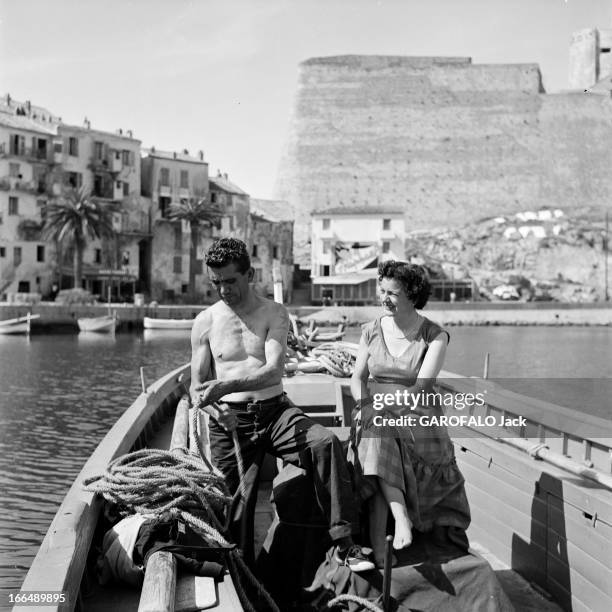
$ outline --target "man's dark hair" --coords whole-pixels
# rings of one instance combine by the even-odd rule
[[[384,278],[397,280],[401,284],[408,299],[414,303],[415,308],[422,309],[426,304],[431,293],[431,287],[426,270],[421,266],[392,260],[388,260],[379,264],[378,269],[378,277],[379,283]]]
[[[221,238],[213,243],[207,252],[205,258],[206,265],[211,268],[222,268],[232,263],[236,264],[237,271],[242,274],[248,271],[251,266],[251,262],[246,245],[243,241],[233,238]]]

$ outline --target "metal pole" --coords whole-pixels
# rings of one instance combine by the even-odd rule
[[[488,379],[489,372],[489,368],[490,354],[488,351],[485,356],[484,366],[483,377],[484,379]]]
[[[392,577],[392,546],[393,536],[387,534],[385,542],[385,554],[383,576],[383,593],[382,606],[384,612],[391,612],[390,603],[391,575]]]

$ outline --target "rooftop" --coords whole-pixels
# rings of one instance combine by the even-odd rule
[[[252,213],[265,218],[268,220],[276,222],[285,221],[294,221],[294,216],[292,210],[286,201],[280,200],[271,200],[250,198],[250,201]]]
[[[217,188],[232,194],[239,195],[243,195],[248,196],[248,194],[228,179],[227,174],[219,174],[216,176],[209,176],[209,182]]]
[[[349,215],[379,215],[383,214],[388,215],[404,215],[405,211],[398,207],[382,206],[372,206],[360,205],[359,206],[333,207],[311,211],[311,216]]]
[[[206,161],[204,161],[204,155],[202,151],[199,151],[197,157],[189,154],[189,152],[185,149],[180,152],[163,151],[159,150],[154,147],[141,150],[141,157],[149,157],[174,161],[181,161],[208,165]]]

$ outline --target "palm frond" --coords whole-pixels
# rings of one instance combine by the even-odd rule
[[[192,198],[177,203],[174,203],[169,206],[169,219],[184,220],[188,222],[192,225],[213,225],[220,228],[221,219],[225,216],[223,208],[219,203],[214,203],[205,198],[197,200]]]

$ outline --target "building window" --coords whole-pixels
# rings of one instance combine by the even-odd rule
[[[20,168],[20,164],[16,163],[9,163],[9,176],[15,178],[21,178],[20,171],[19,173]]]
[[[17,155],[25,155],[25,136],[15,135],[10,135],[10,153]]]
[[[170,184],[169,172],[169,168],[161,168],[160,171],[160,185],[163,186],[169,186]]]
[[[97,142],[97,140],[94,144],[94,156],[96,160],[103,160],[104,156],[104,143],[102,142]]]
[[[37,245],[37,262],[44,262],[45,260],[45,246],[43,245]]]
[[[17,215],[19,214],[18,209],[18,198],[13,196],[9,196],[9,200],[8,213],[10,215]]]
[[[174,228],[175,232],[175,250],[182,251],[182,228],[180,224]]]
[[[234,216],[230,216],[229,219],[229,229],[232,233],[234,231],[235,227],[235,221]]]
[[[30,282],[28,281],[19,281],[18,286],[18,292],[21,293],[29,293],[30,291]]]
[[[100,248],[96,248],[94,251],[94,263],[97,264],[101,264],[102,260],[102,252]]]
[[[386,218],[384,219],[383,220],[383,230],[390,230],[391,228],[391,219]]]
[[[53,149],[54,153],[56,153],[61,154],[63,151],[63,142],[59,141],[54,141],[53,145]]]
[[[278,246],[274,245],[272,251],[273,255],[273,259],[278,259]]]
[[[181,170],[180,173],[180,188],[185,188],[185,189],[189,187],[189,180],[188,171],[186,170]]]
[[[323,254],[329,254],[331,250],[331,244],[329,240],[323,240],[322,249]]]
[[[124,196],[128,196],[129,194],[129,189],[130,187],[128,182],[124,180],[123,185],[123,194]]]
[[[165,196],[161,196],[159,199],[159,207],[161,214],[162,217],[165,218],[168,216],[169,209],[171,202],[171,201],[170,197]]]
[[[325,219],[322,219],[322,229],[325,230],[329,230],[331,226],[331,219],[327,218],[323,218]]]
[[[254,271],[254,282],[261,283],[263,280],[263,276],[262,269],[260,268],[255,268]]]
[[[214,192],[212,192],[211,195],[211,203],[216,203],[217,201],[217,194]]]
[[[70,156],[73,156],[78,157],[78,139],[75,137],[71,137],[69,138],[68,147],[68,152]]]
[[[173,273],[178,274],[182,273],[182,257],[180,256],[175,256],[173,259]]]
[[[0,225],[4,224],[3,223],[3,216],[1,212],[0,213]]]
[[[328,265],[323,265],[322,268],[322,276],[329,276],[330,274],[330,266]]]
[[[382,246],[382,253],[389,253],[390,251],[390,242],[388,241],[383,241]]]
[[[1,248],[0,246],[0,258],[5,258],[6,256],[6,249],[3,245]]]
[[[251,255],[254,257],[257,257],[258,255],[258,245],[256,244],[255,243],[252,247],[252,251]]]
[[[133,160],[133,152],[128,150],[123,150],[122,153],[122,164],[125,166],[132,166],[134,165]]]
[[[19,266],[22,260],[22,248],[20,247],[14,247],[13,252],[13,262],[14,266]]]
[[[66,176],[66,181],[67,185],[73,188],[77,189],[82,186],[82,174],[78,172],[68,172]]]

